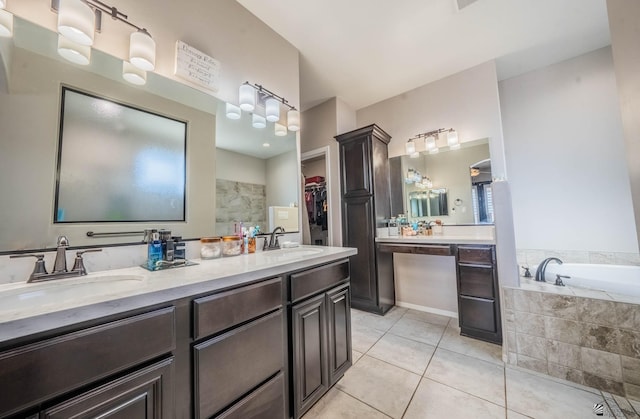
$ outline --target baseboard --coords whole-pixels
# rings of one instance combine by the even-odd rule
[[[445,310],[438,309],[414,304],[398,301],[396,301],[396,306],[407,308],[419,311],[431,313],[451,317],[458,318],[458,313]]]

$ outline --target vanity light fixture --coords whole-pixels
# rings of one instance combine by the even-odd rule
[[[460,148],[457,133],[453,128],[447,129],[442,128],[418,134],[409,139],[405,147],[406,154],[410,155],[415,152],[415,141],[419,139],[424,139],[425,149],[431,154],[436,154],[440,151],[437,145],[437,139],[440,133],[447,132],[447,139],[449,147],[452,150]],[[413,143],[413,146],[409,145]],[[413,147],[412,151],[411,147]]]
[[[88,47],[93,46],[95,33],[102,31],[102,14],[106,13],[113,19],[124,23],[134,28],[135,32],[130,35],[129,54],[129,63],[142,71],[151,71],[155,70],[156,50],[155,42],[147,30],[130,22],[128,16],[119,11],[116,7],[110,6],[99,0],[51,0],[51,10],[58,13],[58,20],[57,27],[60,35],[77,44]],[[64,54],[59,50],[61,56],[72,61],[69,57],[73,57],[75,55]],[[128,80],[131,76],[132,71],[126,75],[123,71],[123,77]],[[90,54],[84,54],[76,49],[77,53],[90,57]],[[141,73],[138,72],[137,81],[141,78]],[[146,73],[143,77],[146,83]]]
[[[406,154],[411,155],[416,152],[416,148],[414,139],[409,139],[405,145],[405,150]]]
[[[6,4],[6,0],[0,0],[0,37],[11,37],[13,34],[13,14],[5,10]]]
[[[239,106],[241,110],[253,113],[252,122],[253,126],[257,128],[264,128],[267,121],[274,123],[275,136],[283,136],[287,134],[287,130],[292,131],[298,131],[300,128],[300,113],[295,107],[291,106],[285,98],[277,95],[269,90],[258,84],[253,84],[247,81],[239,87]],[[281,114],[280,109],[282,105],[288,108],[286,125],[281,124]],[[256,110],[264,111],[264,114],[258,114]]]

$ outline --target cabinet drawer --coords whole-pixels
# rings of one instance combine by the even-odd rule
[[[215,418],[220,419],[234,419],[257,418],[267,418],[271,419],[284,418],[286,414],[285,403],[285,398],[284,375],[280,372],[279,374],[224,412]]]
[[[319,267],[291,275],[290,279],[291,283],[291,301],[295,302],[301,299],[325,290],[334,286],[349,278],[349,261],[343,261]]]
[[[194,339],[199,339],[216,333],[259,316],[282,306],[283,299],[281,278],[275,278],[270,280],[217,294],[196,299],[193,303],[194,309],[194,329],[193,333]]]
[[[459,299],[460,323],[460,328],[470,328],[484,331],[494,333],[498,332],[498,325],[496,313],[496,305],[495,301],[472,297],[461,296]]]
[[[493,275],[494,271],[492,267],[474,266],[459,265],[459,293],[463,295],[479,297],[490,299],[495,298],[495,293]]]
[[[277,373],[283,368],[284,348],[283,312],[281,308],[276,312],[197,345],[193,348],[194,370],[194,384],[196,417],[207,418],[219,412]]]
[[[379,251],[390,253],[399,253],[420,254],[427,255],[448,256],[452,255],[451,249],[449,245],[434,245],[422,244],[414,245],[385,243],[379,243],[378,246]]]
[[[112,374],[171,351],[175,348],[175,331],[174,308],[170,307],[89,328],[0,353],[0,416],[22,409]]]
[[[94,418],[153,418],[172,415],[172,385],[173,357],[159,363],[152,365],[90,391],[44,411],[42,415],[43,419]]]
[[[493,265],[494,259],[494,253],[493,246],[487,246],[481,247],[473,246],[458,246],[458,262],[461,263],[478,264]]]

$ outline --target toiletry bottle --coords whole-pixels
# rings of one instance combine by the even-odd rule
[[[180,236],[174,236],[172,238],[174,242],[174,256],[173,254],[174,260],[179,259],[183,260],[186,259],[186,249],[185,242],[182,241],[182,237]]]
[[[248,253],[255,253],[256,249],[256,244],[255,229],[252,227],[249,228],[248,247]]]
[[[150,270],[155,270],[156,262],[162,260],[162,244],[159,238],[159,233],[155,230],[153,230],[151,240],[148,244],[148,256],[147,265]]]

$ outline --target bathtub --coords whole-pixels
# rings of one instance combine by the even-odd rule
[[[596,264],[564,263],[561,265],[552,262],[547,265],[545,273],[545,280],[551,283],[555,283],[557,274],[568,276],[571,278],[562,278],[563,283],[568,286],[598,290],[610,293],[623,295],[640,298],[640,266],[614,265]]]

